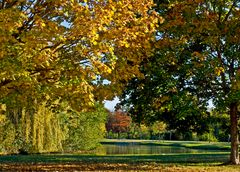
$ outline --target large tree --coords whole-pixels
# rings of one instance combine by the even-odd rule
[[[148,13],[152,5],[151,1],[108,1],[82,1],[74,0],[70,1],[32,0],[24,0],[20,1],[10,0],[8,1],[0,0],[0,32],[1,30],[0,65],[1,71],[0,78],[1,100],[11,96],[20,102],[27,102],[26,99],[30,97],[45,97],[54,98],[61,97],[68,100],[72,105],[75,104],[81,108],[93,101],[93,96],[94,82],[99,78],[107,78],[111,81],[111,77],[126,79],[137,73],[137,64],[143,59],[150,48],[150,41],[157,18],[152,14]],[[116,66],[119,67],[117,71],[112,73]],[[123,72],[125,68],[129,72]]]
[[[158,66],[162,66],[162,71],[154,74],[160,75],[162,79],[157,81],[160,83],[148,88],[150,95],[154,94],[151,89],[159,86],[159,89],[152,89],[158,91],[160,96],[155,101],[159,100],[160,104],[164,105],[164,102],[170,102],[170,106],[175,100],[179,100],[179,105],[175,105],[180,113],[185,111],[187,107],[205,107],[209,101],[212,101],[215,108],[222,112],[228,112],[231,120],[231,153],[230,160],[232,164],[239,164],[238,145],[238,129],[237,125],[238,121],[239,91],[239,59],[239,47],[240,39],[238,35],[240,31],[240,11],[239,13],[240,2],[236,0],[222,0],[218,1],[212,0],[199,0],[195,1],[191,0],[183,1],[160,1],[156,0],[157,5],[156,9],[159,14],[165,19],[164,23],[160,25],[156,45],[156,55],[158,58]],[[137,88],[142,88],[139,84]]]
[[[206,101],[200,101],[198,96],[188,88],[184,88],[185,84],[182,83],[184,78],[176,77],[177,74],[183,76],[186,71],[187,70],[182,68],[180,71],[175,68],[173,68],[171,64],[162,63],[165,61],[165,56],[158,53],[156,55],[146,61],[143,62],[141,66],[141,71],[144,76],[143,78],[135,78],[131,80],[128,84],[121,97],[121,103],[132,115],[134,121],[139,123],[143,123],[150,125],[156,121],[159,120],[163,121],[167,123],[167,129],[172,130],[176,130],[179,134],[182,133],[183,135],[187,132],[197,132],[199,135],[209,130],[209,125],[210,121],[209,116],[210,113],[207,112]]]
[[[133,76],[139,74],[138,69],[138,65],[142,59],[146,58],[150,54],[151,42],[155,26],[158,21],[158,17],[153,13],[150,10],[153,5],[152,1],[128,0],[119,1],[107,0],[13,0],[0,0],[0,99],[0,103],[6,105],[7,112],[6,115],[16,127],[18,126],[23,111],[30,116],[33,116],[43,104],[53,109],[59,108],[61,104],[65,104],[78,111],[86,111],[93,105],[95,100],[100,101],[111,97],[123,87],[117,84],[118,80],[128,80]],[[108,90],[109,97],[104,92],[111,85],[112,90]],[[109,84],[105,84],[104,79],[108,79]]]

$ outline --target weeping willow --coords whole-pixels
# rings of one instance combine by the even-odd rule
[[[58,151],[62,151],[63,147],[62,144],[66,137],[67,131],[62,125],[61,119],[63,115],[54,113],[46,105],[46,101],[35,107],[23,107],[25,108],[18,107],[12,108],[6,111],[5,115],[2,114],[3,121],[2,119],[2,126],[0,120],[0,131],[2,130],[0,138],[1,143],[7,143],[5,144],[0,144],[0,149],[7,151],[11,148],[7,148],[7,145],[12,145],[12,151],[16,152],[20,150],[23,150],[30,153],[54,152]],[[11,130],[10,134],[8,130]]]
[[[91,112],[77,112],[71,109],[65,108],[65,104],[57,111],[46,102],[39,103],[33,102],[33,105],[23,106],[21,107],[19,104],[7,105],[4,112],[0,112],[0,152],[15,153],[37,153],[52,152],[73,151],[94,149],[103,137],[105,132],[105,124],[107,113],[103,106],[104,105],[96,105]]]
[[[2,153],[11,152],[11,151],[14,147],[13,142],[14,144],[15,136],[15,131],[14,126],[7,118],[5,114],[5,110],[3,111],[2,109],[4,108],[0,107],[1,111],[0,112],[0,144],[0,150]]]
[[[34,113],[32,113],[23,108],[21,122],[22,120],[21,125],[24,132],[23,137],[26,143],[26,145],[31,145],[31,147],[29,148],[31,152],[51,152],[62,151],[63,147],[62,146],[62,141],[65,140],[66,131],[64,131],[62,126],[61,125],[61,119],[60,115],[52,112],[46,105],[46,103],[42,103],[41,106],[40,104]]]

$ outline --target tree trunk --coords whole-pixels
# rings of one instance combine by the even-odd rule
[[[233,164],[239,164],[239,156],[238,147],[239,143],[238,138],[238,120],[237,103],[231,103],[230,106],[230,114],[231,130],[231,148],[230,163]]]

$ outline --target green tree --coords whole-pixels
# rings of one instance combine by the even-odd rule
[[[161,121],[157,121],[156,122],[155,121],[151,127],[152,133],[152,134],[157,135],[158,135],[158,136],[159,141],[161,137],[160,137],[162,133],[166,131],[167,126],[166,123],[165,123]]]
[[[24,153],[50,152],[63,151],[62,143],[66,136],[66,128],[61,121],[62,116],[58,113],[54,113],[50,108],[46,107],[46,103],[38,104],[38,108],[33,109],[29,108],[25,108],[16,110],[16,108],[11,111],[7,111],[1,115],[4,117],[1,127],[1,137],[0,135],[1,143],[1,151],[7,153],[17,153],[17,152],[21,153],[26,152]],[[17,122],[12,120],[9,116],[18,116],[19,120]]]
[[[197,96],[192,93],[188,88],[183,88],[182,78],[175,77],[176,74],[184,75],[183,71],[178,71],[173,69],[171,65],[169,66],[161,62],[166,57],[159,55],[161,54],[156,54],[151,60],[146,63],[143,61],[141,71],[144,75],[144,78],[135,78],[129,82],[127,87],[122,96],[122,103],[129,111],[132,115],[134,121],[140,123],[144,123],[149,126],[156,121],[160,120],[166,122],[168,130],[176,130],[180,133],[185,133],[186,131],[193,132],[197,132],[200,134],[206,131],[208,131],[209,127],[208,125],[209,121],[209,113],[206,112],[207,108],[205,106],[207,102],[200,102]]]
[[[157,40],[155,53],[158,59],[158,67],[162,67],[162,71],[158,70],[153,77],[153,81],[156,74],[163,80],[158,80],[160,83],[148,88],[145,93],[151,94],[153,88],[159,86],[159,89],[153,89],[154,90],[160,90],[159,97],[155,100],[160,102],[160,107],[169,109],[177,107],[178,111],[175,115],[186,113],[190,107],[193,107],[191,111],[195,109],[205,111],[208,101],[211,100],[216,108],[223,113],[230,113],[231,129],[231,151],[230,162],[233,164],[239,164],[238,143],[238,125],[239,85],[239,44],[240,40],[238,36],[239,30],[239,1],[233,0],[226,0],[214,1],[210,0],[184,1],[160,1],[156,0],[157,5],[156,8],[157,13],[163,17],[165,21],[160,26],[156,36]],[[179,105],[171,105],[176,99]],[[140,84],[138,88],[136,85],[137,89],[142,88]],[[170,104],[166,100],[170,99]],[[166,101],[166,106],[162,103]],[[147,97],[152,95],[145,94]],[[148,103],[151,107],[152,103]]]
[[[208,100],[212,99],[215,106],[223,111],[229,111],[231,120],[231,155],[230,160],[232,164],[239,164],[238,145],[238,131],[237,127],[238,121],[237,114],[238,98],[239,90],[237,86],[239,81],[237,72],[239,68],[238,64],[239,58],[238,52],[239,46],[239,39],[235,37],[238,32],[239,16],[238,10],[239,6],[238,1],[187,1],[185,2],[179,1],[166,5],[169,7],[164,16],[166,21],[161,27],[160,32],[162,36],[159,41],[159,47],[164,46],[163,41],[165,41],[173,50],[176,50],[166,54],[173,57],[170,61],[176,64],[175,66],[183,66],[187,71],[188,76],[184,78],[185,87],[192,89],[199,99]],[[187,58],[185,63],[181,63],[181,57]]]

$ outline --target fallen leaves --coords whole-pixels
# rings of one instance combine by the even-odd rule
[[[240,169],[233,166],[196,166],[187,166],[166,164],[150,163],[136,163],[132,164],[126,163],[95,163],[91,162],[87,163],[77,162],[76,163],[62,164],[27,164],[15,163],[1,164],[0,166],[0,170],[3,171],[151,171],[172,172],[176,172],[174,171],[183,172],[205,172],[209,171],[222,172],[232,172],[237,171]]]

